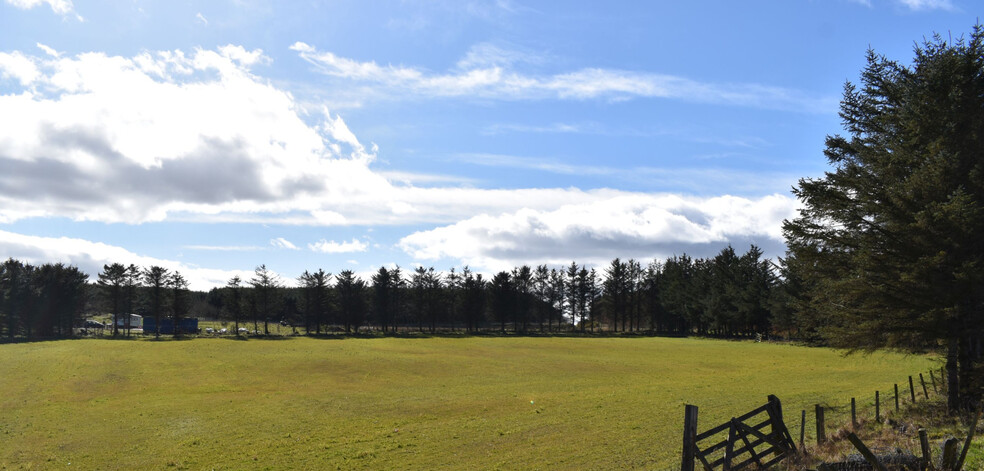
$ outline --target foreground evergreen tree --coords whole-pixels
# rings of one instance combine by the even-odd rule
[[[980,378],[974,373],[975,357],[984,319],[984,146],[984,29],[978,24],[968,41],[947,42],[938,36],[916,48],[913,64],[906,66],[869,52],[859,87],[847,83],[840,113],[848,135],[827,137],[825,154],[834,169],[822,178],[801,180],[794,193],[804,204],[799,217],[783,224],[790,251],[804,269],[800,274],[809,290],[810,308],[827,321],[818,332],[833,345],[857,349],[891,348],[918,352],[943,346],[947,357],[948,405],[951,411],[980,397]]]

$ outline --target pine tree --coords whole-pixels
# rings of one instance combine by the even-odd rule
[[[969,41],[947,42],[938,35],[916,48],[912,65],[903,65],[869,51],[859,86],[847,83],[840,113],[848,136],[827,137],[825,154],[833,169],[823,177],[803,179],[793,193],[804,203],[798,218],[783,225],[791,253],[800,262],[813,308],[826,322],[819,331],[834,346],[868,350],[885,347],[916,352],[937,348],[941,343],[947,354],[948,407],[955,412],[962,400],[975,401],[980,395],[979,379],[974,373],[973,345],[979,341],[984,311],[984,210],[984,28],[976,25]]]

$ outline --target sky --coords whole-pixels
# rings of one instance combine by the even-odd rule
[[[590,1],[452,0],[406,1],[126,0],[0,0],[0,257],[35,263],[61,262],[77,265],[94,279],[106,263],[157,265],[182,272],[195,290],[221,286],[236,274],[246,279],[263,263],[290,286],[304,270],[353,271],[366,279],[381,266],[456,268],[491,273],[525,264],[606,266],[612,258],[658,261],[674,255],[713,256],[729,244],[742,253],[755,243],[771,258],[783,255],[782,220],[795,217],[798,203],[790,192],[800,178],[819,177],[829,168],[822,152],[825,136],[843,132],[837,112],[844,84],[857,81],[868,50],[909,64],[915,44],[937,33],[948,39],[967,35],[981,14],[977,0]]]

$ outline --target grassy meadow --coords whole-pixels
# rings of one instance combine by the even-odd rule
[[[883,354],[845,356],[833,350],[763,343],[667,338],[620,338],[439,337],[433,338],[318,339],[300,338],[234,340],[229,338],[155,341],[145,340],[74,340],[0,345],[0,469],[670,469],[679,463],[684,403],[699,405],[701,431],[764,403],[769,393],[781,398],[791,431],[798,435],[800,410],[819,402],[848,405],[851,395],[866,399],[880,389],[887,404],[892,384],[939,365],[926,357]]]

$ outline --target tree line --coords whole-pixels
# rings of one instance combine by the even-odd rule
[[[234,276],[225,287],[213,289],[206,297],[214,312],[235,323],[236,332],[243,325],[252,325],[252,331],[268,334],[270,322],[283,322],[315,335],[336,331],[351,333],[367,330],[386,332],[408,331],[431,332],[454,330],[469,332],[491,331],[521,333],[546,332],[629,332],[684,335],[750,336],[770,333],[776,303],[781,302],[781,280],[776,268],[755,245],[739,256],[730,245],[713,258],[697,259],[684,255],[644,265],[636,260],[614,259],[602,270],[572,263],[564,268],[524,265],[487,277],[466,267],[442,272],[423,265],[412,270],[381,267],[366,281],[347,269],[335,275],[324,270],[306,271],[298,277],[297,286],[288,288],[262,264],[248,281]]]
[[[70,336],[74,327],[82,327],[87,316],[110,313],[112,335],[130,335],[130,313],[153,318],[159,327],[162,319],[172,319],[175,325],[194,308],[195,314],[233,322],[236,334],[243,328],[255,334],[269,334],[271,323],[287,324],[308,334],[369,331],[390,332],[410,330],[429,333],[452,330],[468,332],[492,331],[521,333],[544,332],[629,332],[682,335],[750,336],[769,333],[775,325],[787,326],[788,322],[775,322],[778,313],[784,312],[784,282],[775,264],[764,258],[761,250],[754,245],[740,256],[730,245],[713,258],[693,258],[685,254],[647,263],[616,258],[602,269],[572,263],[566,267],[522,266],[486,277],[467,268],[442,272],[422,266],[412,270],[381,267],[366,281],[347,269],[334,275],[321,269],[302,273],[291,288],[263,264],[247,280],[234,276],[225,286],[206,293],[191,292],[182,274],[156,266],[144,268],[116,263],[105,265],[92,285],[76,267],[47,265],[37,268],[10,258],[0,270],[0,317],[6,338]]]
[[[195,294],[188,290],[188,283],[179,272],[156,266],[142,269],[134,265],[126,266],[116,263],[104,266],[95,283],[89,283],[89,275],[75,267],[59,263],[36,266],[11,258],[0,264],[0,337],[10,340],[19,339],[64,338],[76,335],[77,331],[86,327],[86,322],[90,316],[107,313],[112,315],[111,329],[114,336],[130,333],[130,313],[140,313],[154,317],[159,327],[162,319],[168,318],[177,322],[188,312],[188,299]]]

